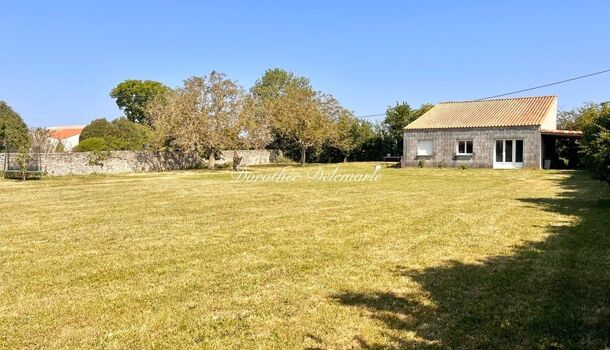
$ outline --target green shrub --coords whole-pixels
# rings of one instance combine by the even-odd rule
[[[96,119],[84,128],[80,136],[80,143],[93,139],[102,139],[104,142],[104,150],[143,150],[147,145],[151,143],[153,137],[153,133],[150,127],[132,122],[123,117],[109,122],[105,119]],[[96,148],[91,149],[87,146],[86,150],[100,150]],[[95,142],[95,146],[100,146],[99,140]],[[80,151],[85,151],[85,149],[77,149]]]
[[[464,164],[461,164],[459,168],[462,170],[466,170],[468,169],[468,165]]]
[[[422,168],[425,166],[425,161],[423,160],[419,160],[417,163],[417,167]]]
[[[105,138],[113,134],[113,125],[104,118],[99,118],[101,119],[96,119],[92,121],[81,131],[79,138],[79,142],[81,143],[87,139],[92,138]]]
[[[108,146],[105,139],[100,137],[92,137],[86,139],[78,144],[74,149],[74,151],[79,152],[90,152],[103,151],[108,150]]]

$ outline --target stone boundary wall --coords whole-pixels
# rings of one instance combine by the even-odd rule
[[[114,174],[155,171],[181,170],[199,168],[206,165],[206,161],[199,161],[193,157],[176,153],[140,151],[113,151],[108,153],[78,152],[52,153],[42,155],[42,168],[46,175],[55,176],[101,174]],[[269,164],[282,154],[280,150],[237,150],[238,154],[242,159],[241,165],[244,166]],[[216,165],[221,165],[232,162],[233,150],[222,151],[222,158],[216,161]],[[4,169],[5,153],[0,153],[0,172]]]

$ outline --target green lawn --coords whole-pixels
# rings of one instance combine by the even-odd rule
[[[378,182],[350,183],[297,181],[290,183],[235,183],[226,170],[57,178],[23,182],[0,180],[0,348],[198,349],[385,348],[453,348],[556,349],[581,348],[602,349],[610,344],[610,190],[605,184],[592,181],[587,174],[577,172],[383,168]],[[373,164],[339,165],[342,172],[371,172]],[[277,167],[255,168],[256,173],[279,171]],[[303,174],[312,168],[291,168]]]

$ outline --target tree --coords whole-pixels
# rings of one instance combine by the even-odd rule
[[[109,122],[103,118],[94,120],[82,130],[79,140],[80,145],[92,138],[103,140],[101,143],[97,140],[92,143],[94,149],[103,142],[104,150],[143,150],[152,140],[152,131],[149,126],[136,123],[130,121],[124,117]],[[75,148],[78,151],[87,151],[92,147],[86,142],[84,146]]]
[[[568,111],[562,111],[558,113],[558,125],[559,129],[579,130],[583,132],[583,136],[581,140],[582,151],[581,154],[587,168],[592,174],[595,179],[606,181],[610,184],[610,103],[603,103],[599,104],[591,103],[587,103],[581,108]],[[564,148],[559,148],[558,152],[564,152]]]
[[[590,104],[580,110],[580,115],[577,120],[577,125],[580,125],[583,132],[582,145],[585,156],[585,162],[588,168],[592,173],[594,178],[610,183],[610,103],[604,103],[600,105]]]
[[[407,102],[398,103],[398,101],[395,106],[386,108],[386,115],[383,123],[388,129],[388,131],[393,140],[394,146],[392,151],[398,153],[402,152],[403,135],[405,125],[406,126],[418,118],[434,106],[430,104],[423,104],[417,109],[413,110]]]
[[[245,97],[242,110],[241,121],[241,130],[238,136],[238,147],[244,149],[258,149],[263,148],[269,144],[271,140],[271,121],[270,117],[265,110],[263,101],[251,95]]]
[[[579,129],[577,124],[577,120],[580,113],[576,110],[571,110],[569,111],[559,111],[557,115],[557,128],[563,130],[572,130]]]
[[[310,84],[309,79],[300,76],[296,76],[291,72],[279,68],[267,69],[262,77],[256,81],[251,90],[252,95],[256,98],[265,99],[271,99],[276,98],[285,93],[288,87],[293,87],[306,89],[311,87]]]
[[[267,101],[267,109],[272,117],[272,124],[279,134],[295,142],[300,150],[300,164],[303,165],[306,160],[306,155],[307,149],[320,147],[323,143],[331,139],[333,121],[328,114],[330,100],[325,96],[315,92],[309,87],[306,88],[294,86],[288,86],[283,94],[272,100]]]
[[[31,148],[33,151],[45,154],[54,152],[57,146],[51,140],[51,134],[48,129],[37,127],[39,128],[31,128],[29,131],[29,137]]]
[[[146,117],[145,108],[147,103],[151,101],[157,96],[165,93],[171,89],[159,82],[150,80],[125,80],[110,91],[110,96],[115,99],[118,106],[125,114],[128,119],[133,122],[145,124],[150,124]]]
[[[370,122],[354,117],[351,112],[342,114],[336,124],[336,133],[333,141],[333,145],[340,150],[341,150],[344,156],[344,163],[357,150],[361,150],[364,144],[373,139],[375,135],[372,125]]]
[[[135,123],[130,121],[126,118],[123,117],[113,120],[111,124],[113,132],[113,136],[105,138],[111,150],[143,150],[151,142],[152,136],[152,131],[149,126]]]
[[[104,151],[108,151],[109,149],[108,145],[105,139],[101,137],[90,137],[83,141],[78,144],[74,149],[74,151],[81,152],[91,152]]]
[[[229,79],[224,74],[213,71],[208,77],[193,77],[184,81],[184,86],[158,97],[147,106],[147,113],[162,144],[169,147],[198,156],[208,155],[208,167],[214,168],[216,157],[222,149],[229,149],[252,141],[265,133],[257,128],[265,128],[265,122],[251,122],[259,114],[244,111],[244,106],[248,103],[246,94],[241,86]]]
[[[413,111],[409,104],[405,102],[399,103],[397,102],[395,106],[386,108],[384,123],[387,126],[391,136],[396,140],[402,140],[403,131],[404,127],[414,120],[412,116]]]
[[[79,143],[89,138],[95,137],[104,138],[109,136],[113,134],[113,126],[109,121],[104,118],[100,118],[92,121],[82,130],[79,139]]]
[[[412,119],[409,123],[417,119],[435,106],[433,104],[425,103],[424,103],[417,109],[413,111],[411,119]]]
[[[311,87],[309,79],[305,77],[295,75],[294,73],[279,68],[267,69],[264,74],[257,80],[250,90],[252,97],[258,102],[257,104],[264,106],[280,96],[286,94],[286,89],[290,87],[307,89]],[[285,137],[281,132],[277,130],[271,125],[270,135],[272,147],[281,149],[288,154],[292,153],[293,149],[298,148],[291,139]]]
[[[18,113],[13,110],[10,106],[3,101],[0,100],[0,149],[4,150],[7,146],[14,150],[27,148],[29,144],[28,133],[28,128]]]

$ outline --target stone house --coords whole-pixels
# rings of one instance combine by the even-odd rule
[[[435,166],[454,166],[485,167],[502,169],[550,167],[550,156],[557,138],[577,138],[581,135],[577,132],[557,130],[557,98],[553,96],[532,97],[439,103],[419,118],[405,127],[403,149],[402,166],[414,166],[420,164]]]

